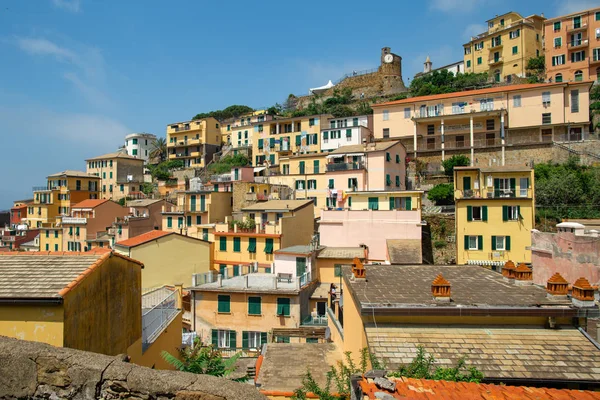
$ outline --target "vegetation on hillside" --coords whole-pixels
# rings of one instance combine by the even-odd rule
[[[412,97],[429,95],[455,92],[470,89],[477,89],[485,86],[489,86],[488,77],[487,73],[469,73],[463,74],[459,73],[455,75],[447,70],[435,71],[427,75],[416,78],[411,82],[409,90]]]
[[[180,371],[188,372],[198,374],[203,374],[221,377],[229,377],[235,370],[235,363],[241,357],[241,353],[237,353],[232,357],[227,359],[223,358],[221,352],[211,345],[207,346],[203,346],[199,340],[197,339],[193,347],[187,347],[177,350],[180,358],[176,357],[165,351],[161,353],[163,359]],[[232,380],[239,381],[246,381],[247,377]]]
[[[222,158],[217,162],[210,164],[209,169],[212,173],[217,174],[221,174],[225,173],[230,172],[233,167],[238,167],[250,165],[250,161],[246,155],[242,154],[238,154],[236,155],[228,155]]]
[[[157,180],[164,181],[168,180],[171,176],[173,170],[183,168],[184,164],[182,160],[167,160],[169,161],[164,161],[156,165],[147,165],[153,178]]]
[[[444,184],[439,184],[430,189],[427,194],[427,198],[434,203],[439,206],[444,205],[450,205],[454,204],[454,183],[442,183]]]
[[[527,62],[526,69],[526,74],[528,83],[541,83],[545,81],[546,74],[545,63],[545,58],[543,54],[539,56],[530,58]]]
[[[593,117],[600,116],[600,85],[593,85],[590,94],[590,116],[593,122]],[[596,130],[600,130],[600,121],[592,128]]]
[[[220,121],[231,118],[239,117],[241,115],[249,113],[254,111],[254,109],[248,106],[244,105],[232,105],[222,110],[218,110],[212,111],[205,113],[200,113],[194,116],[192,119],[193,120],[205,118],[212,117]]]
[[[461,166],[470,166],[470,161],[469,157],[462,155],[453,155],[453,156],[441,162],[443,167],[445,175],[449,177],[453,181],[454,171],[454,167]]]

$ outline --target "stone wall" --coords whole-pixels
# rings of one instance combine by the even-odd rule
[[[7,399],[67,398],[72,399],[137,399],[152,400],[165,399],[208,400],[241,399],[267,399],[251,385],[234,382],[224,378],[172,371],[161,371],[139,366],[122,361],[122,357],[113,357],[65,348],[57,348],[50,345],[7,338],[0,335],[0,398]]]

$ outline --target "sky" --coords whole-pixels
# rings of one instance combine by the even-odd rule
[[[524,16],[544,13],[548,18],[600,5],[600,0],[503,0],[446,0],[354,2],[331,0],[326,1],[278,2],[151,0],[0,0],[0,150],[3,167],[0,173],[0,209],[10,208],[13,200],[32,198],[32,186],[43,186],[47,175],[68,169],[85,170],[84,159],[116,150],[130,132],[150,132],[164,137],[167,124],[191,119],[195,114],[239,104],[261,109],[283,101],[289,93],[306,94],[309,88],[323,85],[348,73],[378,67],[382,46],[403,57],[403,80],[408,85],[429,54],[435,67],[462,60],[462,46],[470,37],[486,30],[485,20],[512,10]]]

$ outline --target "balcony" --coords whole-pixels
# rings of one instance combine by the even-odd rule
[[[46,186],[35,186],[31,188],[33,192],[49,192],[53,190],[57,190],[58,188],[59,187],[50,188]]]
[[[581,39],[577,40],[574,40],[568,43],[568,48],[571,49],[577,49],[587,47],[589,43],[588,40],[589,39]]]
[[[532,198],[532,193],[531,189],[494,189],[490,187],[486,189],[480,190],[482,189],[461,190],[457,189],[454,193],[455,199],[474,199],[489,198],[487,199],[496,198]]]
[[[62,217],[62,223],[65,224],[76,224],[80,225],[88,223],[87,222],[87,218],[64,216],[66,217]]]
[[[443,116],[444,114],[443,108],[427,109],[429,108],[422,108],[422,109],[415,111],[415,117],[413,118],[433,118]]]
[[[600,63],[600,51],[593,53],[589,60],[590,64],[595,64]]]
[[[582,31],[587,29],[587,23],[583,22],[576,24],[570,24],[566,25],[566,31],[569,32]]]
[[[497,57],[492,59],[487,63],[491,66],[503,63],[503,57]]]
[[[327,172],[346,171],[351,170],[355,170],[364,169],[364,162],[353,162],[351,163],[330,163],[326,165]]]
[[[159,289],[156,293],[145,294],[142,299],[142,348],[144,352],[169,325],[175,317],[180,311],[177,307],[177,301],[178,291],[173,292]]]
[[[3,242],[15,242],[15,236],[2,236],[1,238]]]
[[[500,41],[493,41],[491,47],[493,49],[499,48],[503,46],[503,43]]]
[[[301,325],[306,326],[327,326],[328,322],[328,319],[326,315],[311,315],[302,320],[302,321]]]

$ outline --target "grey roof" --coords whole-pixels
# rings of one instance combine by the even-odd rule
[[[28,298],[32,299],[51,298],[61,299],[59,292],[89,268],[98,260],[104,256],[103,254],[61,255],[42,255],[33,253],[19,255],[0,255],[0,298]]]
[[[97,160],[110,159],[117,159],[115,158],[126,159],[135,160],[143,162],[143,159],[137,158],[133,156],[128,155],[126,152],[122,151],[118,151],[116,152],[108,153],[106,154],[87,159],[85,161]]]
[[[326,377],[331,367],[341,361],[343,356],[333,343],[268,343],[264,357],[257,380],[262,390],[292,391],[302,386],[302,379],[305,375],[308,368],[316,381],[323,387],[326,382]],[[293,362],[289,361],[293,358]]]
[[[410,363],[416,354],[417,346],[422,345],[428,353],[435,357],[435,365],[445,367],[456,366],[460,357],[465,356],[467,367],[474,366],[482,372],[486,379],[511,379],[577,380],[596,381],[600,380],[600,351],[581,333],[576,328],[548,329],[534,327],[490,326],[456,326],[422,325],[416,326],[384,324],[366,324],[365,329],[370,351],[374,353],[380,361],[384,361],[389,369],[397,369],[400,365]]]
[[[272,200],[264,202],[260,202],[244,208],[241,210],[243,211],[294,211],[303,207],[309,204],[313,204],[313,200]]]
[[[524,166],[507,165],[509,166],[458,166],[453,168],[458,171],[463,170],[479,170],[482,172],[524,172],[531,172],[532,168]]]
[[[275,253],[292,253],[305,254],[309,254],[313,252],[312,246],[308,245],[294,245],[296,246],[292,246],[280,249],[275,251]]]
[[[342,146],[328,153],[329,154],[342,154],[351,153],[372,152],[383,151],[388,149],[400,143],[400,141],[397,140],[393,141],[388,141],[382,142],[368,143],[366,149],[364,145],[361,144],[353,145]]]
[[[375,307],[392,305],[396,307],[423,306],[437,307],[441,304],[434,299],[431,293],[431,283],[440,273],[451,285],[451,302],[442,304],[443,307],[475,306],[480,307],[500,306],[515,307],[534,307],[541,304],[558,304],[546,298],[546,290],[536,286],[515,286],[504,281],[501,274],[479,266],[453,266],[419,265],[410,266],[398,265],[366,265],[366,281],[354,281],[347,279],[351,274],[351,267],[344,267],[343,272],[345,279],[348,283],[347,288],[353,293],[353,297],[359,301],[364,308],[370,304]]]
[[[420,239],[387,239],[386,242],[389,260],[393,264],[420,264],[422,261],[422,243]]]
[[[155,203],[163,201],[165,199],[139,199],[135,200],[130,200],[126,202],[127,207],[146,207]]]
[[[72,170],[66,170],[48,176],[48,178],[57,177],[67,176],[68,177],[78,177],[91,178],[100,179],[100,177],[95,175],[86,173],[87,172]]]
[[[270,292],[296,294],[300,291],[294,279],[290,282],[284,281],[277,282],[277,288],[275,288],[275,281],[278,277],[274,274],[268,273],[252,273],[247,275],[233,277],[226,279],[222,279],[222,284],[219,288],[218,282],[207,283],[191,288],[191,290],[208,291],[243,292]],[[245,280],[246,276],[248,280],[248,287],[246,287]]]
[[[317,258],[322,259],[353,259],[356,257],[360,259],[364,259],[365,255],[364,249],[361,247],[326,247],[322,250],[321,250]]]

